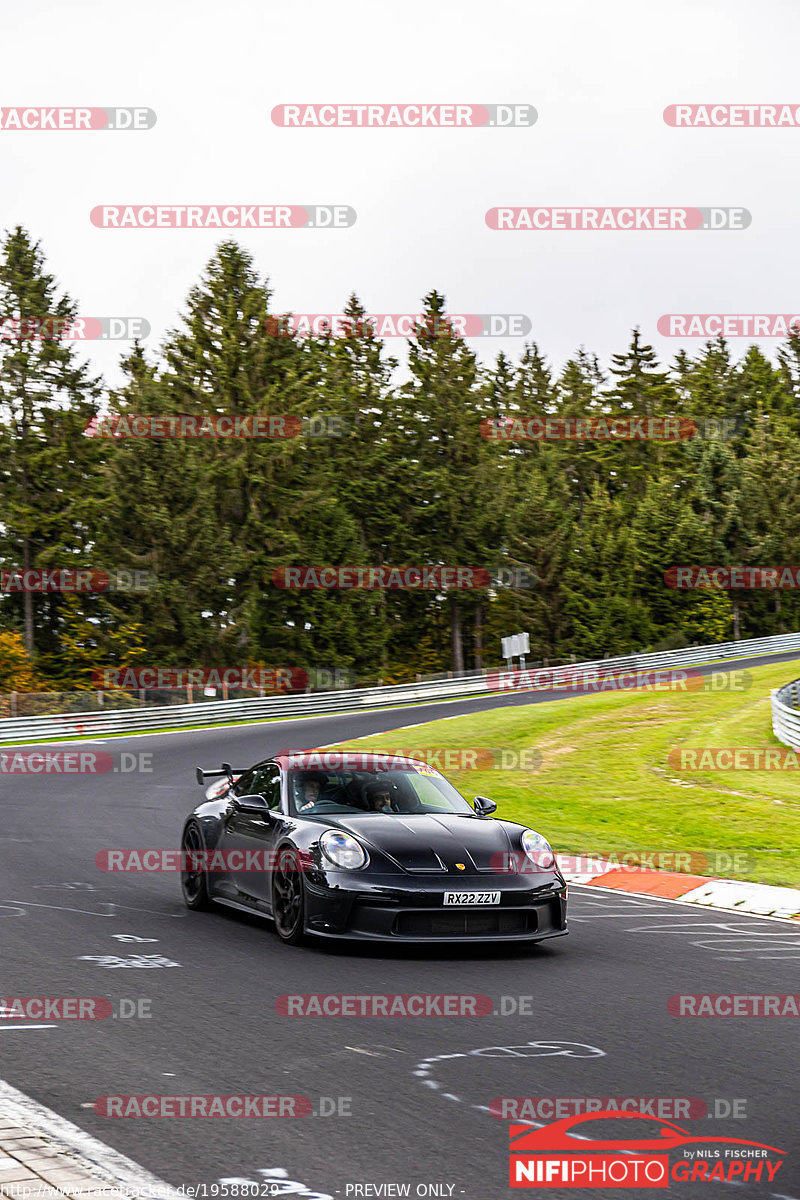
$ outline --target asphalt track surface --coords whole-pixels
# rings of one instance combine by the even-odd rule
[[[677,1120],[694,1131],[767,1143],[788,1153],[773,1184],[738,1184],[739,1195],[800,1198],[796,1022],[789,1018],[677,1018],[668,1013],[667,998],[676,993],[788,993],[799,991],[800,929],[789,924],[571,886],[569,936],[534,947],[409,948],[280,945],[268,922],[229,910],[196,914],[184,909],[175,874],[103,874],[94,865],[96,851],[110,847],[176,847],[183,818],[203,795],[192,779],[194,765],[216,766],[223,757],[241,767],[286,747],[315,746],[464,712],[556,698],[556,694],[525,694],[354,715],[107,740],[101,750],[152,754],[152,773],[0,777],[0,990],[4,996],[100,996],[150,1001],[151,1018],[112,1019],[33,1028],[0,1018],[0,1077],[173,1185],[213,1185],[224,1179],[280,1184],[286,1194],[337,1197],[404,1194],[377,1185],[410,1185],[409,1193],[487,1200],[521,1193],[508,1187],[507,1124],[485,1111],[495,1097],[699,1097],[707,1102],[744,1100],[745,1119]],[[108,1119],[91,1108],[98,1096],[117,1095],[276,1094],[309,1096],[318,1112],[321,1096],[351,1114],[294,1119]],[[276,1013],[276,998],[287,993],[407,993],[489,994],[496,1016],[291,1018]],[[103,966],[106,956],[156,955],[174,965],[147,968]],[[704,1195],[709,1183],[670,1183],[671,1191],[689,1199]],[[712,1196],[736,1195],[733,1184],[716,1184]],[[636,1189],[601,1189],[611,1197],[636,1195]]]

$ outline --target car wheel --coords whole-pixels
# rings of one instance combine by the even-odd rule
[[[208,890],[206,874],[201,868],[194,869],[187,863],[188,869],[181,870],[181,886],[184,900],[188,908],[195,910],[207,910],[213,907]],[[205,849],[200,829],[197,824],[192,823],[187,826],[182,837],[181,851],[201,852]]]
[[[276,932],[282,941],[291,945],[298,945],[303,941],[305,917],[305,898],[302,877],[297,854],[292,848],[284,847],[279,851],[278,864],[273,872],[272,881],[272,908]]]

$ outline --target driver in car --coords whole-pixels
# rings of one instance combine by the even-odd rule
[[[299,812],[307,812],[312,811],[315,807],[319,798],[320,792],[320,782],[319,777],[315,774],[307,775],[303,781],[300,795],[297,805]]]
[[[368,784],[366,792],[368,811],[383,812],[393,812],[390,788],[388,784],[378,781]]]

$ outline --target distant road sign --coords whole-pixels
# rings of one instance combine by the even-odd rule
[[[526,655],[530,653],[529,633],[518,633],[502,639],[502,654],[505,659]]]

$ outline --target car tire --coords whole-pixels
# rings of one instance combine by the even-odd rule
[[[303,884],[302,873],[299,869],[299,856],[293,847],[283,846],[278,851],[278,863],[272,874],[272,910],[275,929],[278,936],[285,944],[295,946],[304,942],[305,926],[305,893]]]
[[[209,911],[213,906],[208,889],[206,872],[202,870],[193,871],[181,870],[181,887],[184,901],[188,908],[197,911]],[[187,825],[182,838],[181,851],[205,851],[200,825],[193,821]]]

